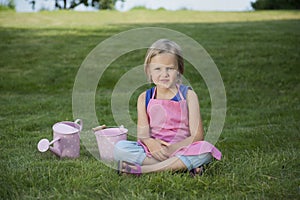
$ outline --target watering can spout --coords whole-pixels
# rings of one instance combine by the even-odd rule
[[[61,151],[57,148],[50,146],[50,148],[49,148],[51,152],[52,152],[59,157],[61,157]]]

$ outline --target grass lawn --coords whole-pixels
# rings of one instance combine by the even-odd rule
[[[132,12],[119,13],[114,11],[89,13],[73,12],[18,13],[7,11],[0,11],[0,160],[0,199],[231,199],[300,199],[300,143],[300,53],[300,11],[238,12],[203,12],[181,11],[174,12],[137,10]],[[131,176],[118,176],[113,169],[106,166],[93,157],[82,144],[80,157],[74,160],[57,158],[49,152],[43,153],[38,152],[36,145],[41,138],[52,138],[52,125],[58,121],[69,120],[73,121],[72,106],[72,90],[77,71],[88,53],[103,40],[125,30],[149,26],[169,28],[183,33],[191,37],[203,46],[214,60],[222,76],[226,90],[227,100],[227,114],[224,129],[216,146],[223,152],[223,159],[209,165],[204,175],[193,179],[186,173],[161,173],[144,175],[138,178]],[[119,58],[105,73],[105,78],[100,81],[96,103],[97,114],[103,123],[114,125],[110,109],[110,95],[119,76],[131,68],[143,63],[143,52],[138,51]],[[200,99],[204,124],[206,131],[210,120],[210,102],[208,90],[199,77],[193,77],[193,69],[187,65],[186,73]],[[132,119],[136,119],[135,98],[130,102]]]

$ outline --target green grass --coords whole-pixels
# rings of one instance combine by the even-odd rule
[[[0,199],[164,199],[300,199],[299,147],[300,93],[300,15],[299,11],[245,12],[203,12],[181,11],[175,12],[136,10],[127,13],[109,12],[85,13],[67,12],[16,13],[9,11],[0,11],[0,166]],[[50,153],[39,153],[35,147],[41,138],[52,138],[51,126],[57,121],[72,120],[72,91],[76,73],[84,59],[93,48],[103,40],[122,31],[145,26],[165,27],[182,32],[196,40],[208,51],[218,67],[225,84],[227,99],[227,113],[225,125],[221,137],[216,145],[223,153],[223,161],[217,161],[209,166],[204,176],[193,179],[184,173],[168,173],[148,174],[138,178],[130,176],[120,177],[112,170],[94,158],[82,144],[80,158],[74,160],[58,159]],[[110,95],[118,77],[127,71],[120,66],[126,66],[127,70],[143,62],[143,51],[137,51],[121,57],[105,73],[105,78],[100,80],[101,86],[97,91],[96,106],[97,114],[105,124],[114,124],[110,109]],[[187,65],[186,74],[200,98],[205,129],[207,129],[210,118],[210,105],[209,94],[201,77],[195,77],[191,66]],[[137,93],[130,100],[132,118],[136,119],[135,103]]]

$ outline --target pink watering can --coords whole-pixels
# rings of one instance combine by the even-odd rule
[[[80,153],[80,130],[81,132],[83,126],[82,121],[81,119],[78,119],[73,122],[67,121],[59,122],[53,125],[52,130],[53,128],[53,138],[54,138],[50,143],[48,139],[41,139],[38,144],[38,150],[41,152],[46,152],[50,147],[50,149],[53,153],[61,158],[64,157],[72,158],[76,158],[79,157]],[[52,145],[53,143],[53,146],[49,146]]]

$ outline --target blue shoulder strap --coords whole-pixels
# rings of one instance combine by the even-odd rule
[[[180,91],[184,99],[186,99],[188,90],[192,90],[193,89],[189,86],[184,85],[180,85],[179,88]],[[181,97],[179,93],[175,94],[177,95],[171,100],[178,101],[182,100],[181,99]]]
[[[146,102],[145,106],[146,104],[146,110],[149,102],[152,97],[154,89],[154,87],[151,88],[146,91]]]

